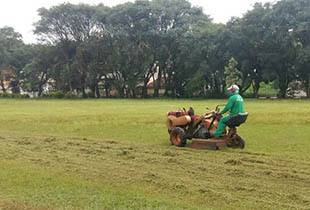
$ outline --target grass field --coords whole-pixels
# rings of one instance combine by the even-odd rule
[[[1,113],[0,136],[0,209],[12,210],[25,209],[139,209],[245,209],[283,209],[310,210],[310,204],[310,100],[246,100],[246,110],[250,113],[247,123],[240,127],[239,133],[246,141],[246,147],[243,151],[230,149],[218,151],[196,150],[190,148],[190,144],[184,148],[177,148],[170,145],[165,123],[167,111],[193,106],[197,113],[204,113],[207,107],[214,108],[216,104],[223,104],[224,100],[62,100],[9,100],[1,99],[0,104]]]

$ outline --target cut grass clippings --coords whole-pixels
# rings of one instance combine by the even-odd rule
[[[197,101],[183,100],[61,100],[0,100],[0,109],[5,110],[0,117],[3,122],[0,127],[0,209],[220,209],[301,209],[308,210],[310,205],[309,138],[309,109],[310,101],[268,101],[246,100],[246,109],[250,114],[247,123],[240,127],[239,132],[246,140],[246,150],[234,150],[230,149],[218,151],[196,150],[190,148],[190,144],[184,148],[173,147],[169,145],[167,130],[165,126],[166,112],[181,107],[193,106],[197,113],[204,113],[206,106],[212,107],[226,101],[214,100]]]

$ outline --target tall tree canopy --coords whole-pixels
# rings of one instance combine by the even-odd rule
[[[289,84],[294,81],[300,82],[310,98],[310,37],[310,2],[306,0],[282,0],[275,3],[256,3],[243,17],[233,18],[225,24],[215,24],[209,16],[203,13],[202,8],[194,7],[186,0],[138,0],[108,8],[102,4],[96,5],[64,3],[47,9],[43,8],[38,10],[40,20],[34,24],[35,28],[34,33],[39,36],[40,45],[25,45],[20,34],[8,27],[0,28],[0,67],[13,70],[15,76],[11,82],[12,92],[19,92],[20,87],[29,91],[37,91],[41,96],[43,86],[49,81],[53,81],[57,90],[88,96],[100,97],[112,95],[122,97],[158,97],[162,95],[173,97],[220,97],[225,95],[228,82],[225,73],[225,67],[231,66],[230,58],[234,58],[234,69],[238,69],[240,91],[243,95],[252,88],[254,97],[258,97],[260,86],[263,82],[273,82],[278,85],[279,97],[285,97]],[[153,90],[150,96],[149,89]]]

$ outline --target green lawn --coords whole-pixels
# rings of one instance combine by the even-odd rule
[[[239,128],[239,133],[247,141],[245,150],[228,150],[216,151],[194,150],[189,147],[179,148],[170,146],[167,130],[165,126],[166,113],[171,110],[193,106],[197,114],[207,112],[206,107],[214,108],[216,104],[223,104],[226,100],[120,100],[116,99],[88,100],[9,100],[1,99],[0,107],[2,111],[0,118],[0,209],[308,209],[310,205],[310,152],[310,100],[246,100],[245,107],[249,114],[248,122]]]

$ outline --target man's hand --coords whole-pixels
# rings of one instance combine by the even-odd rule
[[[212,111],[212,115],[215,117],[221,116],[220,112],[218,111]]]
[[[214,111],[214,115],[219,121],[222,117],[222,113],[221,115],[219,111]]]

